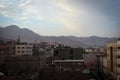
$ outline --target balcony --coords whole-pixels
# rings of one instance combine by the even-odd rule
[[[120,67],[117,67],[117,71],[120,72]]]
[[[120,58],[117,58],[117,64],[120,64]]]
[[[117,55],[120,55],[120,49],[117,50]]]

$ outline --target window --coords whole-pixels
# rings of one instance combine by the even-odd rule
[[[55,51],[55,54],[53,55],[58,56],[58,51]]]
[[[25,47],[22,47],[23,50]]]
[[[120,55],[118,55],[117,58],[120,58]]]
[[[118,64],[118,67],[120,67],[120,64]]]
[[[21,52],[24,53],[24,51]]]
[[[30,47],[27,47],[28,50]]]
[[[15,48],[16,47],[13,47],[13,51]]]
[[[73,56],[70,56],[70,59],[73,59]]]
[[[118,72],[118,75],[120,75],[120,72]]]
[[[59,62],[55,63],[58,65],[59,65]]]
[[[19,53],[20,53],[20,51],[16,51]]]
[[[120,47],[117,48],[120,49]]]
[[[71,48],[70,54],[72,55],[73,54],[73,50]]]
[[[48,62],[45,63],[48,64]]]
[[[20,49],[20,47],[17,47],[17,49]]]

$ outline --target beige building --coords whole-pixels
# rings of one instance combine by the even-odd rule
[[[93,49],[91,48],[85,48],[85,52],[88,53],[94,53]]]
[[[100,48],[99,51],[100,54],[106,54],[106,49],[104,48]]]
[[[110,75],[116,80],[120,80],[120,40],[117,41],[112,43],[107,44],[107,70]]]
[[[32,55],[33,53],[33,45],[31,44],[23,43],[19,43],[15,45],[15,55]]]
[[[107,59],[106,55],[102,55],[100,58],[100,67],[102,71],[106,74],[107,74]]]

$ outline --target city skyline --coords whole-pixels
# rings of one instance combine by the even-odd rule
[[[62,0],[58,1],[54,0],[48,1],[50,0],[10,0],[12,1],[6,0],[1,0],[0,3],[0,26],[3,27],[8,26],[13,24],[18,26],[21,28],[28,28],[41,35],[52,36],[71,36],[69,35],[76,36],[91,36],[96,35],[94,36],[111,37],[120,37],[120,14],[120,1],[118,0],[113,1],[113,0],[69,0]]]

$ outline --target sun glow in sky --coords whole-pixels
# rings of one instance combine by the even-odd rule
[[[22,28],[28,28],[41,35],[52,36],[71,36],[69,35],[78,36],[89,36],[96,35],[94,36],[113,37],[120,37],[120,0],[0,0],[0,26],[3,27],[10,25],[16,25]]]

